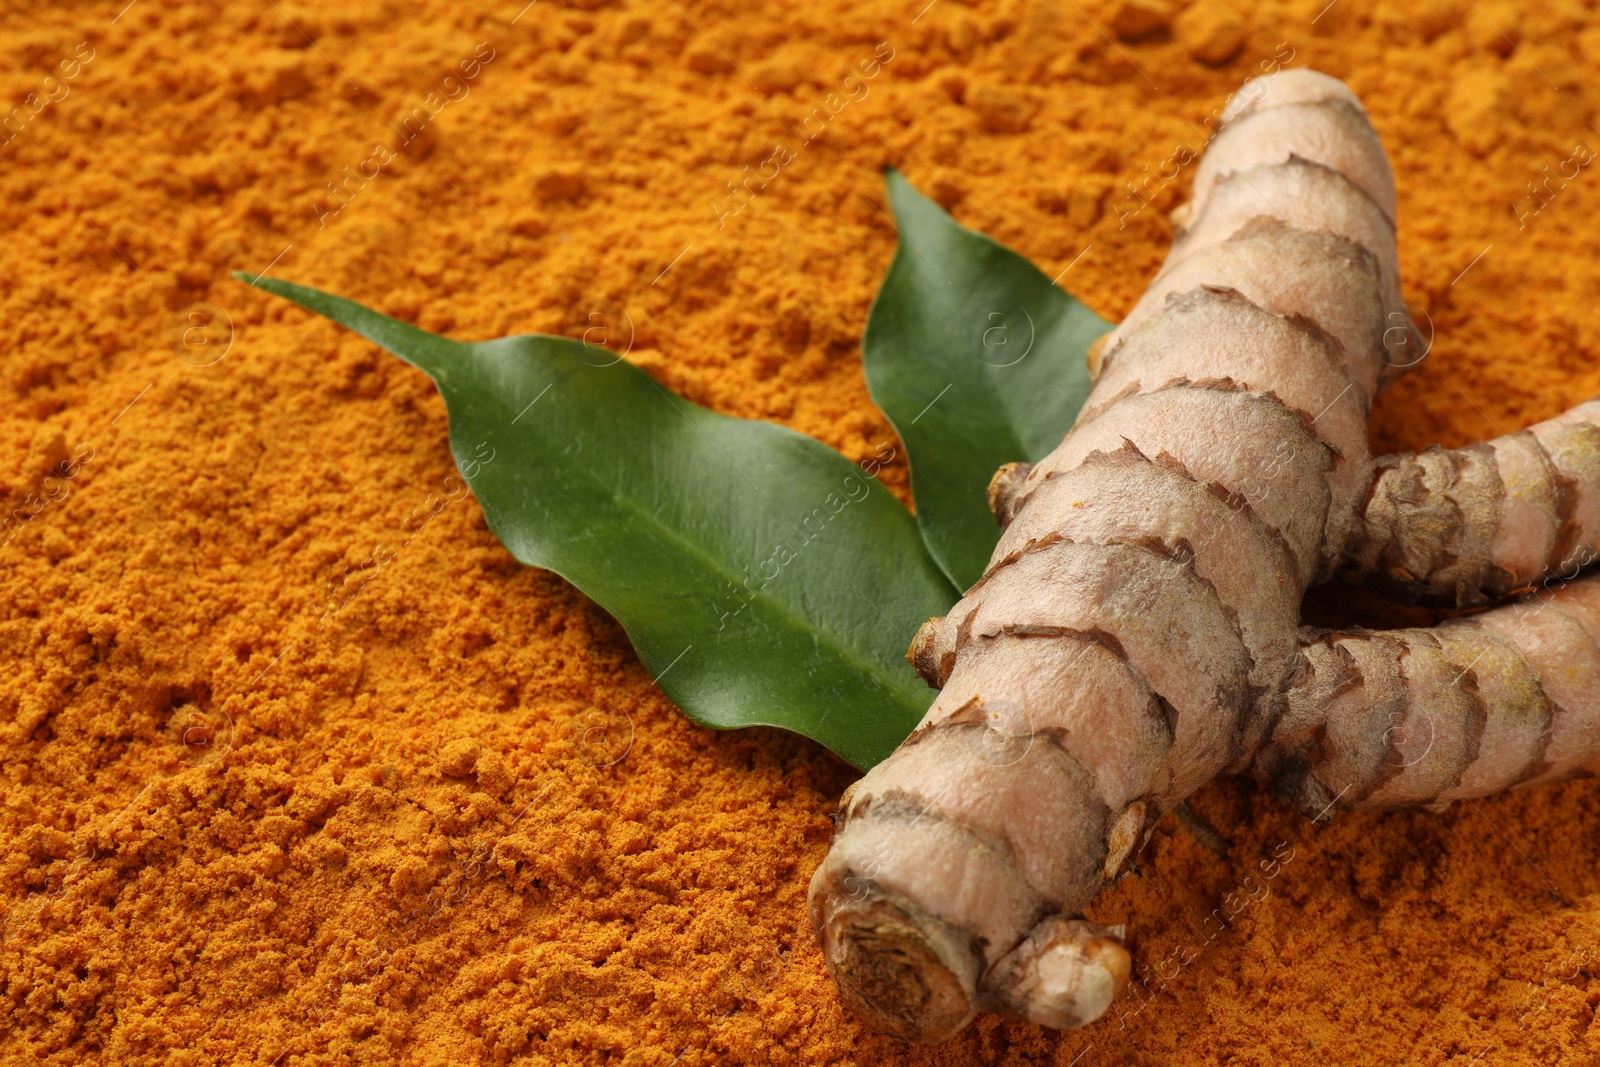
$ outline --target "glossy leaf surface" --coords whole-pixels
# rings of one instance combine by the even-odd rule
[[[1061,442],[1088,393],[1090,382],[1085,362],[1088,345],[1113,327],[1060,288],[1023,256],[959,224],[892,170],[885,177],[901,243],[871,311],[863,344],[865,371],[872,397],[892,422],[907,449],[918,520],[931,552],[958,587],[965,590],[982,575],[1000,533],[986,503],[986,486],[997,469],[1007,462],[1040,460]]]
[[[951,606],[957,594],[925,548],[912,515],[869,474],[820,442],[775,424],[722,416],[677,396],[612,352],[566,338],[530,335],[469,344],[442,338],[337,297],[275,279],[238,276],[353,330],[429,374],[447,403],[452,453],[494,532],[519,561],[560,573],[619,620],[662,690],[696,722],[719,728],[770,724],[812,737],[862,769],[886,757],[920,720],[933,695],[903,658],[918,626]]]

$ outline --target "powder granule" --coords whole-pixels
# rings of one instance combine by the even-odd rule
[[[768,729],[716,734],[692,726],[654,689],[618,626],[558,578],[512,562],[452,477],[443,406],[428,380],[365,342],[228,280],[227,269],[264,270],[343,294],[461,339],[537,330],[601,339],[682,394],[725,413],[781,421],[859,459],[895,440],[861,380],[858,338],[894,248],[878,169],[895,164],[963,221],[1017,248],[1110,319],[1128,310],[1165,254],[1175,207],[1223,100],[1266,64],[1309,65],[1348,80],[1370,108],[1396,165],[1405,292],[1434,341],[1425,361],[1378,403],[1380,449],[1457,444],[1535,421],[1600,390],[1598,180],[1575,149],[1595,146],[1600,23],[1590,5],[1271,3],[867,3],[661,8],[633,2],[233,6],[114,3],[31,9],[1,31],[0,101],[28,109],[0,146],[2,386],[0,487],[11,515],[0,573],[4,803],[0,807],[0,1059],[54,1063],[966,1064],[1596,1063],[1600,793],[1582,781],[1429,814],[1349,815],[1319,826],[1236,781],[1206,789],[1194,804],[1233,844],[1225,861],[1166,825],[1131,876],[1093,910],[1132,929],[1139,979],[1101,1024],[1065,1036],[985,1017],[948,1047],[916,1051],[868,1033],[843,1012],[803,923],[803,886],[824,851],[847,768],[809,743]],[[1382,624],[1418,617],[1353,593],[1319,597],[1312,614]],[[95,57],[57,87],[40,81],[83,44]],[[906,497],[900,460],[883,477]]]

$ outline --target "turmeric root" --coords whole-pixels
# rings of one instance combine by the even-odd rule
[[[1600,577],[1565,583],[1541,595],[1427,629],[1313,634],[1303,648],[1304,671],[1287,689],[1284,710],[1254,766],[1258,777],[1296,794],[1308,811],[1424,805],[1435,807],[1521,785],[1556,781],[1574,775],[1600,757]]]
[[[1485,446],[1372,459],[1367,438],[1371,400],[1421,346],[1398,289],[1393,176],[1360,101],[1334,78],[1293,70],[1247,84],[1203,161],[1167,262],[1129,317],[1090,354],[1096,384],[1071,434],[1042,462],[1004,467],[989,489],[1003,532],[987,571],[950,613],[919,631],[908,658],[941,694],[899,750],[846,791],[833,848],[810,884],[811,919],[841,996],[878,1029],[912,1040],[944,1040],[983,1010],[1009,1012],[1053,1028],[1084,1026],[1104,1013],[1130,974],[1121,931],[1084,921],[1084,908],[1131,865],[1158,819],[1218,773],[1251,771],[1317,810],[1443,802],[1577,773],[1600,757],[1600,578],[1424,631],[1324,633],[1300,630],[1300,603],[1307,586],[1340,575],[1410,598],[1482,603],[1582,565],[1600,544],[1600,403]]]
[[[1349,546],[1342,578],[1374,585],[1401,600],[1465,607],[1489,603],[1552,574],[1572,575],[1595,559],[1594,545],[1600,536],[1600,401],[1590,400],[1553,419],[1487,443],[1381,458],[1355,542]]]

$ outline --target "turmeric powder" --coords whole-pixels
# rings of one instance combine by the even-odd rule
[[[895,250],[876,172],[891,163],[970,226],[1014,246],[1110,320],[1126,316],[1171,243],[1167,219],[1193,175],[1160,163],[1206,147],[1208,116],[1267,62],[1324,69],[1350,83],[1373,114],[1398,171],[1400,274],[1431,353],[1375,402],[1375,454],[1501,437],[1600,391],[1592,294],[1600,194],[1592,167],[1561,170],[1578,142],[1594,148],[1600,27],[1582,5],[1265,3],[1239,15],[1209,0],[1149,7],[1143,34],[1119,35],[1120,3],[811,4],[797,10],[585,4],[233,5],[39,5],[1,27],[0,125],[86,40],[94,58],[0,150],[0,245],[5,515],[15,516],[0,572],[8,664],[1,682],[0,1059],[76,1063],[709,1063],[1268,1062],[1549,1064],[1594,1060],[1595,789],[1582,781],[1417,815],[1356,813],[1323,825],[1232,781],[1205,788],[1191,803],[1233,843],[1229,864],[1160,823],[1138,869],[1088,910],[1098,926],[1126,924],[1135,964],[1127,989],[1098,1025],[1063,1035],[989,1016],[940,1049],[916,1051],[865,1030],[841,1005],[805,928],[803,880],[825,855],[835,803],[854,774],[813,745],[767,730],[716,735],[690,725],[658,696],[615,624],[557,579],[514,565],[455,486],[439,399],[422,376],[330,326],[240,290],[229,269],[285,273],[462,339],[538,330],[603,340],[676,390],[725,413],[780,421],[861,460],[897,442],[867,396],[856,355],[869,304]],[[882,40],[895,59],[721,231],[707,205],[744,166],[760,160]],[[360,163],[482,41],[496,59],[325,226],[327,180]],[[1434,616],[1333,590],[1310,606],[1318,623],[1427,624]],[[205,318],[206,357],[174,355],[202,301],[227,314]],[[878,477],[905,497],[906,466],[896,459]],[[62,479],[80,444],[94,457]]]

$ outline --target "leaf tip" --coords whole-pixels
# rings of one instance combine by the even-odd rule
[[[257,274],[243,270],[232,270],[228,272],[232,278],[252,287],[279,295],[284,295],[275,290],[272,284],[276,279],[269,278],[263,274]]]
[[[884,171],[885,188],[888,200],[897,219],[901,218],[909,208],[925,204],[931,205],[942,213],[941,209],[921,193],[916,187],[904,174],[894,167],[886,167]]]

